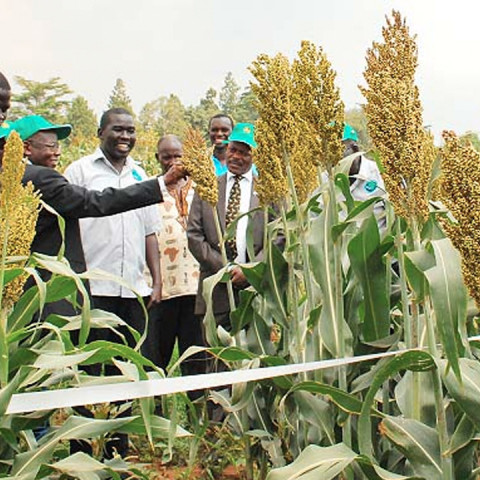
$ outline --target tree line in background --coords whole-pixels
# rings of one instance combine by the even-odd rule
[[[145,104],[139,112],[135,112],[124,81],[118,78],[106,103],[105,108],[123,107],[131,111],[137,120],[137,142],[134,157],[145,165],[147,171],[157,168],[153,160],[153,154],[156,143],[161,136],[168,133],[177,135],[182,139],[188,126],[192,126],[203,132],[207,133],[209,118],[220,112],[228,113],[236,122],[255,122],[258,117],[255,96],[249,87],[242,89],[230,71],[225,77],[220,92],[210,87],[196,105],[186,106],[176,94],[161,96]],[[13,104],[10,115],[12,119],[31,114],[39,114],[56,123],[70,123],[73,127],[72,135],[65,141],[60,168],[64,168],[72,161],[92,151],[97,145],[96,134],[98,126],[97,116],[84,97],[74,93],[67,84],[63,83],[58,76],[43,82],[28,79],[16,75],[15,80],[19,91],[13,97]],[[361,145],[368,150],[371,146],[366,127],[366,122],[362,109],[357,107],[346,112],[347,121],[355,127],[359,133]]]
[[[208,89],[197,105],[185,106],[177,95],[161,96],[145,104],[139,112],[135,112],[124,81],[119,78],[116,82],[104,109],[122,107],[132,112],[137,122],[137,146],[135,150],[135,158],[148,164],[151,160],[157,139],[168,133],[183,137],[187,127],[192,126],[206,133],[210,117],[220,112],[228,113],[237,122],[254,122],[258,116],[254,105],[255,100],[250,88],[242,89],[230,72],[226,74],[222,88],[218,92],[213,88]],[[14,95],[10,118],[14,119],[28,114],[39,114],[56,123],[70,123],[73,127],[72,134],[65,143],[62,165],[63,167],[80,156],[95,148],[98,119],[85,98],[74,93],[67,84],[63,83],[58,76],[43,82],[31,80],[18,76],[14,78],[20,91]]]
[[[185,106],[179,97],[172,93],[167,96],[161,96],[145,104],[137,115],[134,109],[125,83],[121,78],[117,79],[104,109],[122,107],[132,112],[137,121],[137,143],[134,154],[135,159],[141,162],[149,173],[157,173],[158,168],[153,155],[158,139],[165,134],[176,134],[182,139],[188,126],[192,126],[207,134],[209,118],[220,112],[228,113],[236,122],[255,122],[258,117],[256,98],[250,87],[242,88],[235,79],[232,73],[228,72],[225,77],[220,92],[210,87],[196,105]],[[13,98],[13,106],[10,111],[10,119],[15,119],[25,115],[40,114],[55,123],[70,123],[73,127],[72,135],[66,140],[59,168],[62,170],[73,161],[93,151],[98,143],[96,137],[98,122],[97,116],[84,97],[73,92],[58,76],[43,82],[28,79],[16,75],[15,81],[20,90]],[[367,122],[362,107],[360,106],[346,110],[344,119],[358,131],[360,147],[366,151],[371,150],[373,146],[367,130]],[[480,137],[476,132],[468,131],[461,137],[463,141],[471,143],[480,152]]]

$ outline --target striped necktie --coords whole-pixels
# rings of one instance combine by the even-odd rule
[[[239,212],[241,195],[240,181],[243,177],[240,175],[234,175],[234,182],[230,191],[230,193],[226,211],[225,223],[226,229],[237,217]],[[236,236],[234,233],[233,237],[226,242],[226,247],[227,257],[230,262],[235,259],[237,255]]]

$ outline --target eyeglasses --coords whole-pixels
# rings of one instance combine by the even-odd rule
[[[58,142],[48,143],[43,143],[35,141],[28,141],[29,144],[37,148],[45,148],[53,151],[57,151],[60,149],[60,145]]]

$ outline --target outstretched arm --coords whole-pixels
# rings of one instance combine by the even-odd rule
[[[114,214],[162,202],[163,200],[158,179],[147,180],[121,189],[107,188],[101,191],[90,190],[70,183],[63,175],[50,168],[28,165],[22,182],[27,183],[31,181],[36,189],[41,193],[42,200],[52,207],[61,215],[68,218],[100,217]]]

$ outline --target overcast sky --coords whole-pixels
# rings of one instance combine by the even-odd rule
[[[85,96],[97,113],[103,111],[116,79],[121,78],[126,82],[129,94],[137,111],[147,102],[162,95],[177,94],[185,104],[196,104],[210,86],[220,90],[227,72],[231,71],[241,85],[246,86],[250,78],[247,68],[259,53],[273,54],[281,52],[293,57],[303,39],[312,40],[323,47],[338,74],[338,85],[347,108],[364,101],[356,85],[363,82],[366,48],[380,38],[386,15],[395,7],[405,16],[412,33],[417,34],[420,64],[417,76],[424,108],[424,120],[436,133],[447,128],[462,133],[468,130],[480,131],[480,62],[477,50],[480,46],[479,1],[473,0],[287,0],[0,0],[1,38],[0,70],[12,80],[15,74],[42,81],[57,75],[78,94]]]

